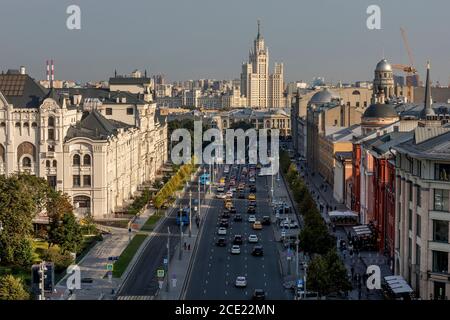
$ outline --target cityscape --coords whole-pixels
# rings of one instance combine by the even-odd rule
[[[171,312],[176,315],[210,316],[220,311],[205,307],[204,301],[222,301],[224,314],[244,314],[235,301],[241,301],[254,314],[277,315],[277,300],[290,301],[289,308],[308,301],[448,300],[450,292],[450,85],[442,80],[450,65],[434,62],[435,53],[426,49],[407,23],[395,25],[396,45],[403,53],[403,60],[389,53],[390,42],[361,70],[364,79],[334,80],[322,71],[309,78],[292,71],[282,56],[289,47],[273,45],[269,11],[262,18],[248,14],[254,28],[236,36],[252,35],[248,47],[239,47],[243,61],[237,62],[230,78],[210,77],[184,80],[146,64],[126,71],[120,60],[109,64],[110,73],[102,73],[103,80],[67,78],[62,50],[50,51],[37,63],[31,52],[19,65],[11,56],[0,56],[0,291],[0,300],[65,300],[142,301],[153,304],[175,301]],[[371,42],[371,32],[380,32],[384,6],[366,4],[360,13],[366,35],[360,42]],[[67,32],[83,32],[83,1],[64,6]],[[314,62],[298,52],[300,65],[314,70]],[[92,73],[95,63],[77,67]],[[226,52],[213,63],[219,65],[228,58]],[[339,57],[332,55],[329,60],[338,65]],[[353,76],[342,71],[341,79],[349,79]],[[183,59],[174,52],[167,59]],[[1,4],[6,10],[14,4]]]

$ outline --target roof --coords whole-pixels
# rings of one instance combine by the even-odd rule
[[[117,121],[105,118],[101,113],[96,110],[92,110],[94,111],[84,113],[82,119],[74,126],[70,127],[68,131],[66,136],[66,140],[69,140],[73,138],[82,137],[88,138],[94,140],[106,140],[110,136],[115,135],[120,128],[129,128],[133,126]]]
[[[413,135],[413,131],[405,132],[392,131],[388,133],[370,140],[363,142],[364,145],[379,154],[383,155],[390,151],[391,148],[410,139]]]
[[[118,76],[116,77],[111,77],[109,80],[109,84],[118,85],[131,85],[135,84],[139,85],[147,84],[151,83],[151,78],[145,77],[124,77]]]
[[[82,96],[82,99],[90,98],[99,99],[102,103],[107,104],[114,104],[118,103],[117,98],[126,97],[126,104],[146,104],[147,102],[143,100],[143,94],[134,94],[127,91],[109,91],[109,89],[99,88],[65,88],[63,89],[58,89],[58,93],[68,93],[71,97],[78,94]]]
[[[382,59],[381,61],[377,63],[375,71],[392,71],[392,68],[390,64],[388,63],[386,59]]]
[[[326,127],[327,137],[331,139],[335,142],[339,142],[352,141],[353,137],[356,136],[356,137],[360,136],[362,132],[361,127],[358,123],[349,127]]]
[[[345,151],[341,152],[336,152],[335,154],[335,158],[341,160],[347,160],[352,159],[353,155],[353,152],[349,151]]]
[[[324,89],[314,94],[311,98],[309,102],[311,104],[320,105],[331,102],[331,101],[335,99],[339,99],[340,97],[339,95],[332,91],[327,88]]]
[[[449,103],[450,101],[450,88],[446,87],[445,88],[439,87],[432,87],[432,92],[431,96],[434,103]],[[413,98],[415,103],[423,103],[425,100],[425,87],[414,87],[414,94]]]
[[[29,76],[30,75],[17,73],[17,71],[10,70],[5,74],[0,74],[0,91],[5,97],[9,104],[12,104],[14,108],[38,108],[46,97],[47,95],[47,90],[42,87]]]
[[[374,103],[376,104],[371,104],[365,111],[363,115],[363,118],[387,118],[398,117],[398,114],[396,110],[394,105],[385,103],[386,104]]]

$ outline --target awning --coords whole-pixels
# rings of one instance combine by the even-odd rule
[[[358,214],[352,211],[331,211],[327,214],[331,217],[358,217]]]
[[[403,277],[399,276],[387,276],[384,278],[388,286],[392,291],[393,292],[397,294],[405,293],[409,293],[413,292],[413,290],[405,280]]]
[[[366,225],[361,225],[359,226],[353,226],[353,232],[358,236],[368,235],[372,234],[372,232],[370,228]]]

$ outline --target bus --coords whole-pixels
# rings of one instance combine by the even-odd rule
[[[180,225],[181,221],[185,226],[190,224],[189,216],[189,207],[184,207],[178,211],[176,219],[176,224],[179,225]]]
[[[204,184],[209,185],[210,183],[210,175],[207,173],[205,173],[201,175],[199,179],[201,185],[206,185]]]

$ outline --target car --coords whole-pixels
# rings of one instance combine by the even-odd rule
[[[252,214],[256,213],[256,208],[253,206],[249,206],[247,210],[247,213]]]
[[[298,221],[290,221],[289,226],[289,228],[296,229],[294,228],[299,228],[299,226],[297,222]]]
[[[252,191],[252,193],[256,192],[256,186],[254,185],[250,185],[249,189],[251,193]]]
[[[262,229],[262,225],[260,221],[255,221],[253,224],[252,228],[254,229],[252,230],[260,230]]]
[[[264,216],[263,215],[261,224],[264,225],[270,225],[271,223],[270,217],[268,216]]]
[[[222,227],[227,228],[229,227],[229,223],[227,219],[221,219],[220,222],[219,226]]]
[[[245,199],[245,193],[243,192],[239,192],[238,197],[240,199]]]
[[[228,209],[228,210],[230,214],[236,214],[236,208],[233,206]]]
[[[258,242],[258,238],[255,234],[251,234],[250,236],[249,234],[248,241],[250,243],[256,243]]]
[[[230,218],[230,212],[225,210],[224,210],[221,217],[222,219],[226,219]]]
[[[265,300],[266,296],[265,291],[262,289],[255,289],[252,296],[252,300]]]
[[[226,239],[221,237],[222,238],[218,238],[217,242],[216,240],[216,245],[220,247],[222,247],[226,246]]]
[[[229,188],[229,192],[234,193],[232,192],[236,192],[236,187],[232,186]]]
[[[224,187],[222,186],[218,186],[220,187],[217,187],[216,191],[220,193],[221,191],[223,194],[224,190]]]
[[[238,287],[246,287],[247,285],[247,281],[245,276],[238,276],[235,281],[235,286]]]
[[[243,243],[242,236],[240,235],[235,235],[234,237],[233,244],[238,245],[242,244]]]
[[[254,256],[263,256],[263,247],[261,246],[255,246],[255,248],[254,246],[251,254]]]
[[[256,198],[255,194],[252,193],[248,195],[248,200],[256,200]]]
[[[254,177],[253,176],[249,178],[249,182],[255,182],[256,181]]]
[[[256,207],[256,201],[255,200],[251,200],[249,203],[249,207],[250,206]]]
[[[243,221],[242,220],[242,216],[239,214],[237,214],[235,215],[233,220],[237,222]]]
[[[240,251],[240,246],[238,245],[233,245],[231,249],[231,254],[240,254],[241,250]]]
[[[250,215],[248,218],[248,222],[253,223],[257,220],[256,219],[255,215]]]
[[[227,199],[228,198],[232,198],[233,197],[233,193],[230,189],[226,194]]]
[[[219,227],[218,232],[217,231],[218,235],[226,235],[227,233],[227,229],[223,227]]]
[[[216,198],[219,199],[226,199],[226,195],[222,192],[220,192],[216,194]]]

